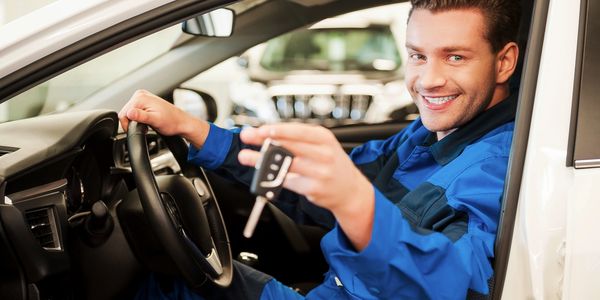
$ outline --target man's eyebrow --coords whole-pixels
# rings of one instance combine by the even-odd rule
[[[456,52],[472,52],[474,51],[470,48],[461,46],[452,46],[448,47],[445,47],[440,50],[445,53]]]
[[[461,46],[448,46],[440,49],[438,51],[445,53],[460,52],[473,52],[472,48]],[[408,49],[413,50],[418,52],[422,52],[423,50],[419,47],[409,43],[406,43],[405,46]]]
[[[414,50],[418,52],[421,51],[421,50],[422,49],[417,46],[413,45],[409,43],[406,43],[405,46],[408,49]]]

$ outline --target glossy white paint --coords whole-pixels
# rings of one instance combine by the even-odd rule
[[[597,280],[600,276],[600,237],[598,230],[600,223],[598,216],[600,209],[599,187],[600,179],[600,169],[575,170],[572,192],[569,198],[567,213],[567,241],[564,289],[563,299],[600,299],[600,285]]]
[[[122,0],[60,0],[33,12],[12,22],[0,27],[0,58],[0,78],[21,68],[68,45],[129,18],[165,4],[174,0],[146,0],[142,1]]]
[[[503,299],[597,299],[600,295],[600,286],[596,282],[600,275],[600,236],[596,233],[600,225],[600,219],[596,217],[600,207],[598,196],[600,179],[600,169],[577,170],[566,166],[566,160],[575,68],[579,12],[579,1],[551,1],[549,11],[531,128],[508,271],[503,295]]]

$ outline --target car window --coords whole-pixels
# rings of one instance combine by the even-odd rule
[[[134,70],[169,50],[173,45],[181,33],[180,24],[163,30],[117,49],[81,65],[36,86],[16,96],[0,105],[0,122],[4,122],[14,120],[32,117],[43,114],[63,111],[88,97],[97,91],[109,85],[114,81]]]
[[[582,27],[582,34],[580,34],[580,57],[578,60],[580,81],[576,80],[573,110],[573,120],[571,128],[570,157],[567,164],[576,168],[583,168],[600,167],[600,101],[597,100],[600,93],[600,87],[597,83],[600,76],[600,22],[597,17],[600,16],[600,3],[596,1],[588,1],[586,16]]]
[[[405,87],[403,74],[404,40],[406,21],[410,3],[401,3],[358,11],[323,20],[311,26],[298,29],[271,39],[246,51],[239,57],[233,57],[182,84],[185,88],[197,91],[204,97],[213,99],[217,104],[220,114],[225,113],[230,117],[219,119],[221,126],[257,125],[274,122],[300,122],[318,124],[328,127],[360,123],[376,123],[391,120],[411,120],[417,117],[417,111]]]
[[[397,45],[390,29],[386,26],[371,26],[366,28],[331,28],[300,30],[276,38],[269,41],[261,58],[261,66],[268,70],[277,71],[310,70],[331,71],[393,71],[400,67],[401,62]]]

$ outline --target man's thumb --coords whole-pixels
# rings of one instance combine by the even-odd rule
[[[150,118],[148,112],[145,111],[137,108],[131,108],[127,113],[127,118],[131,120],[136,121],[140,123],[148,124],[149,118]]]

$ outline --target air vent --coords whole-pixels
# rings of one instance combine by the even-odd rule
[[[12,153],[13,152],[19,149],[17,148],[10,147],[0,146],[0,157],[6,154]]]
[[[47,250],[61,250],[60,243],[58,236],[58,232],[52,207],[48,207],[46,208],[36,209],[27,211],[25,214],[26,219],[33,234],[43,248]]]

